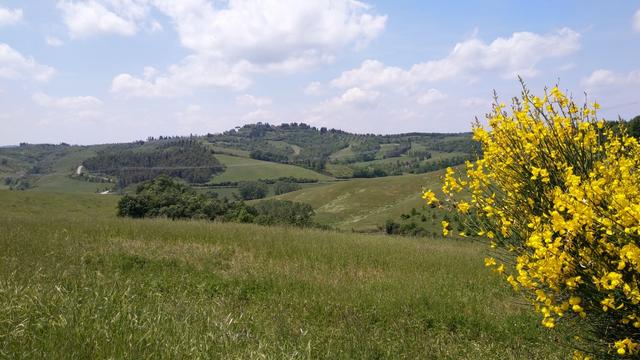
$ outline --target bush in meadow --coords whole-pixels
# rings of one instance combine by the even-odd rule
[[[485,264],[492,268],[527,299],[541,316],[542,325],[553,329],[564,322],[582,330],[574,345],[577,357],[640,357],[640,146],[637,140],[623,131],[613,130],[604,120],[597,117],[598,103],[579,106],[555,86],[542,97],[532,96],[524,86],[521,98],[515,98],[509,108],[496,101],[488,118],[488,130],[476,122],[473,138],[482,145],[483,157],[474,162],[467,162],[465,171],[458,175],[452,168],[447,170],[442,189],[445,198],[437,199],[434,192],[428,190],[422,195],[428,203],[454,208],[466,216],[468,235],[477,236],[489,242],[495,256],[485,259]],[[453,232],[448,223],[443,222],[445,236]]]

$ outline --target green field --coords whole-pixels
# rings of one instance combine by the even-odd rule
[[[276,179],[280,177],[291,177],[315,179],[322,181],[333,180],[328,176],[300,167],[291,165],[275,163],[247,158],[215,154],[219,161],[226,166],[225,172],[214,177],[212,182],[219,183],[229,181],[233,182],[263,179]]]
[[[0,191],[0,352],[0,358],[97,359],[190,358],[344,359],[419,358],[450,359],[562,359],[568,355],[528,308],[522,306],[500,279],[482,266],[483,246],[467,242],[349,234],[312,230],[188,221],[118,219],[114,216],[117,197]]]
[[[424,187],[436,190],[440,188],[440,179],[443,174],[442,170],[426,174],[397,176],[367,179],[358,179],[343,181],[312,188],[304,189],[279,196],[280,199],[302,202],[312,205],[316,212],[316,221],[322,224],[348,230],[369,231],[376,230],[378,226],[384,224],[387,219],[395,219],[414,208],[421,208],[425,202],[421,199],[421,192]]]

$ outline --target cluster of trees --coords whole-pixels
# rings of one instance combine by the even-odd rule
[[[15,177],[9,176],[4,178],[4,184],[9,187],[10,190],[26,190],[30,188],[31,188],[31,184],[27,178],[23,176],[19,177]]]
[[[268,184],[274,184],[278,182],[283,182],[303,184],[312,183],[317,183],[319,179],[307,178],[301,178],[289,176],[285,176],[283,177],[262,179],[258,179],[258,181]],[[232,187],[238,186],[239,182],[237,181],[222,181],[224,182],[219,182],[211,184],[213,186],[234,186]]]
[[[471,155],[467,156],[453,156],[427,162],[422,161],[416,158],[410,158],[407,160],[399,160],[395,162],[382,163],[378,163],[374,165],[365,166],[357,165],[352,167],[353,171],[352,177],[357,178],[369,178],[391,176],[406,174],[406,173],[419,174],[443,169],[459,165],[465,163],[465,161],[473,159]]]
[[[192,187],[166,176],[160,176],[153,180],[140,184],[133,195],[126,195],[121,198],[118,204],[118,215],[124,217],[140,218],[157,217],[165,217],[171,219],[202,219],[262,224],[266,225],[283,224],[298,226],[310,226],[314,225],[312,220],[314,213],[310,205],[278,200],[269,200],[250,206],[242,201],[230,201],[226,198],[220,199],[213,195],[198,194]]]
[[[275,195],[279,195],[299,190],[302,188],[298,183],[283,181],[278,181],[276,182],[275,182],[273,187]]]
[[[449,167],[453,167],[458,165],[463,164],[468,160],[474,160],[474,156],[470,155],[465,156],[456,156],[439,159],[424,163],[416,163],[409,169],[406,171],[415,174],[420,174],[438,170],[445,169]]]
[[[288,163],[290,156],[288,152],[275,150],[271,150],[271,151],[263,149],[253,149],[250,153],[250,157],[257,160],[269,161],[273,162],[284,163]]]
[[[223,171],[224,167],[215,157],[212,151],[197,140],[192,138],[184,138],[147,149],[134,148],[122,150],[116,146],[102,151],[95,157],[85,160],[83,164],[87,170],[95,173],[109,175],[118,177],[118,187],[124,187],[130,184],[152,179],[160,175],[164,175],[180,178],[192,183],[201,183],[206,182],[215,174]]]
[[[640,114],[629,121],[627,127],[628,125],[628,130],[630,135],[636,138],[640,138]]]
[[[264,181],[244,181],[238,183],[238,193],[243,200],[252,200],[264,198],[268,195],[269,191],[268,183]],[[273,182],[273,191],[275,195],[279,195],[294,191],[301,189],[301,187],[298,183],[281,180]]]
[[[406,153],[407,151],[411,149],[411,143],[403,143],[398,145],[394,148],[385,152],[383,156],[384,159],[399,157]]]
[[[244,181],[238,183],[238,192],[240,196],[243,200],[251,200],[260,199],[266,197],[268,193],[268,186],[266,183],[259,181]]]

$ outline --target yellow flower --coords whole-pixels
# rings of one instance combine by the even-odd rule
[[[443,220],[441,223],[442,225],[442,232],[443,236],[447,236],[449,233],[449,222]]]
[[[470,205],[466,202],[464,201],[462,201],[458,203],[458,209],[464,214],[468,213],[469,209],[470,209]]]
[[[438,202],[438,200],[434,192],[430,190],[428,190],[423,193],[422,198],[426,200],[427,204],[430,205]]]
[[[478,124],[473,127],[473,137],[481,146],[482,157],[475,162],[467,162],[463,174],[458,175],[451,169],[447,170],[443,184],[444,198],[442,203],[462,214],[467,227],[480,236],[485,236],[490,247],[503,248],[505,256],[513,256],[514,265],[503,264],[490,257],[484,263],[499,273],[509,273],[503,278],[516,290],[526,296],[543,319],[543,325],[553,329],[558,321],[573,321],[574,317],[563,315],[569,311],[576,314],[594,328],[594,334],[608,334],[595,340],[594,344],[605,344],[603,352],[614,350],[627,356],[638,354],[636,340],[640,326],[640,276],[640,248],[637,244],[640,233],[640,142],[626,133],[624,127],[612,128],[604,120],[596,118],[597,103],[578,106],[555,85],[544,97],[533,96],[524,88],[522,99],[513,101],[510,111],[502,104],[495,104],[487,120],[488,128],[484,129]],[[469,197],[469,204],[456,197],[459,192]],[[611,337],[622,339],[615,347]],[[473,216],[468,215],[473,207]]]

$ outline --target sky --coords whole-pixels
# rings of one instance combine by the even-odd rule
[[[640,113],[640,1],[532,1],[304,0],[83,0],[0,1],[0,146],[22,142],[88,144],[133,141],[151,136],[217,133],[248,123],[298,122],[361,133],[440,132],[469,132],[472,122],[490,111],[494,89],[503,103],[520,94],[519,75],[536,95],[557,84],[579,101],[598,101],[602,106],[600,117],[629,119]]]

